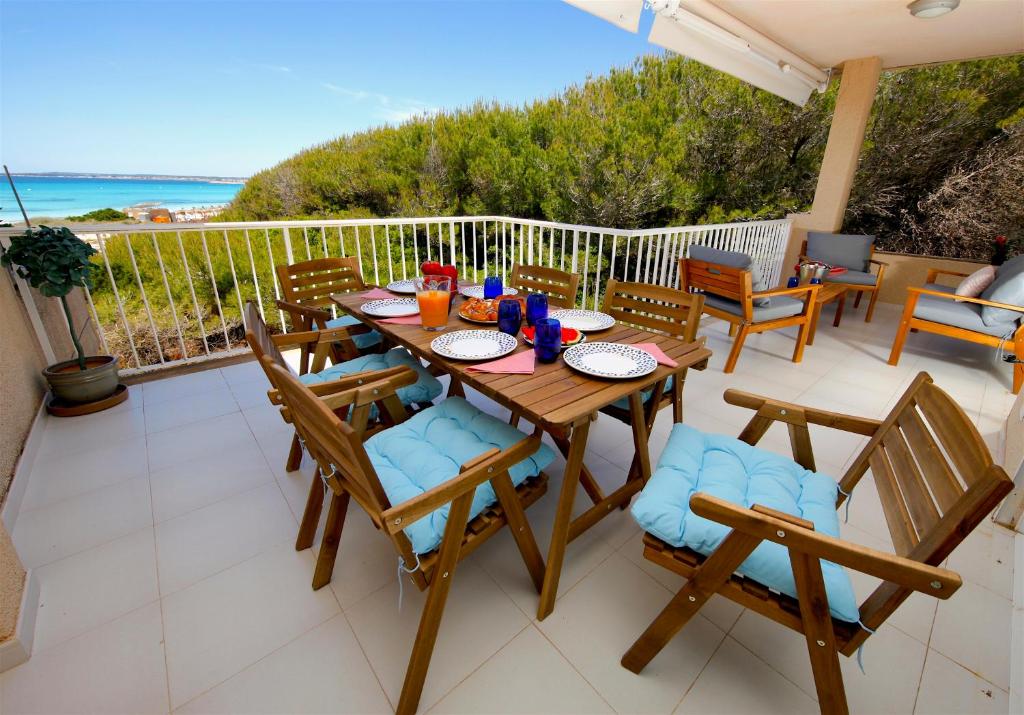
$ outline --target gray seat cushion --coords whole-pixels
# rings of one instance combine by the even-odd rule
[[[1012,258],[997,268],[996,278],[991,285],[980,294],[981,299],[1008,304],[1024,306],[1024,254]],[[981,307],[981,317],[986,326],[997,326],[1002,324],[1015,322],[1021,314],[1007,309],[985,306]]]
[[[876,285],[877,281],[877,275],[869,272],[847,270],[846,272],[836,275],[826,275],[824,279],[825,283],[837,283],[870,286]]]
[[[749,255],[741,252],[727,251],[700,245],[692,245],[689,249],[689,257],[695,260],[736,268],[742,270],[751,271],[752,291],[757,292],[769,290],[767,283]],[[753,299],[754,306],[768,306],[772,300],[767,297]]]
[[[975,304],[926,295],[920,295],[914,313],[914,317],[929,321],[973,331],[996,337],[1011,336],[1017,326],[1017,321],[1003,323],[990,326],[983,322],[981,312],[982,306]],[[928,289],[950,294],[955,293],[955,288],[928,282],[924,287]]]
[[[865,235],[836,234],[822,232],[809,231],[807,241],[807,257],[834,266],[841,266],[853,271],[868,272],[872,246],[876,240],[874,235]]]
[[[753,306],[753,322],[760,322],[793,316],[798,314],[803,310],[804,302],[787,296],[775,296],[769,306]],[[739,302],[709,294],[705,294],[705,306],[717,309],[739,316],[743,315],[742,307]]]

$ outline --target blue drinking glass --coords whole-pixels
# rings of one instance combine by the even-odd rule
[[[546,294],[540,293],[533,293],[527,296],[526,303],[526,321],[529,326],[534,326],[538,319],[548,318],[548,298]]]
[[[792,276],[788,278],[787,287],[790,288],[795,288],[799,286],[799,278],[796,276]]]
[[[503,294],[503,286],[501,276],[490,276],[484,278],[484,299],[493,299]]]
[[[537,360],[543,363],[551,363],[558,359],[561,348],[561,329],[560,320],[549,318],[541,318],[536,321],[535,325],[534,348]]]
[[[498,307],[498,315],[497,324],[499,331],[514,336],[518,334],[521,327],[523,317],[520,301],[513,299],[507,299],[499,302]]]

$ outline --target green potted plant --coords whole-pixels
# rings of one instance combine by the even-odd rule
[[[10,246],[0,256],[0,263],[15,267],[18,275],[45,296],[59,298],[66,316],[77,358],[48,366],[42,371],[55,398],[65,402],[79,404],[99,401],[111,396],[119,386],[117,359],[109,355],[85,356],[66,297],[76,287],[90,287],[91,272],[95,267],[89,259],[97,251],[65,227],[58,228],[39,226],[12,238]]]

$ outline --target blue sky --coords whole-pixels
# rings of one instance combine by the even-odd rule
[[[16,172],[59,171],[225,175],[247,175],[278,162],[300,149],[349,132],[402,119],[417,112],[464,106],[478,99],[517,103],[548,96],[656,48],[646,42],[646,31],[634,36],[557,0],[419,0],[415,2],[348,0],[253,2],[65,2],[0,0],[0,158]]]

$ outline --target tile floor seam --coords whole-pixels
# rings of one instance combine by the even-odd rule
[[[356,630],[344,609],[341,609],[341,614],[351,632],[356,643],[363,657],[375,679],[384,697],[390,708],[394,711],[396,707],[391,701],[386,689],[379,675],[373,665],[362,643],[359,639]],[[334,598],[338,601],[336,593]]]
[[[600,692],[594,685],[576,665],[539,626],[538,623],[531,621],[529,624],[536,632],[540,634],[565,661],[609,708],[613,712],[619,712]]]
[[[724,636],[712,651],[710,655],[696,676],[670,711],[670,713],[675,713],[695,686],[715,656],[730,637],[726,632]]]
[[[767,661],[736,638],[728,634],[726,638],[730,638],[741,647],[748,651],[752,655],[763,663],[773,671],[800,691],[811,698],[817,705],[818,701],[817,692],[811,693],[802,686],[794,681],[783,672]],[[809,670],[810,667],[809,660],[804,663]]]
[[[276,648],[219,681],[213,684],[182,703],[170,711],[172,713],[179,711],[190,703],[207,694],[218,687],[226,683],[233,678],[241,674],[303,637],[322,626],[330,620],[342,614],[336,613],[317,623]]]
[[[495,658],[519,636],[530,628],[533,624],[528,620],[525,625],[518,631],[507,641],[500,646],[495,652],[485,658],[460,680],[447,690],[442,693],[427,709],[428,711],[442,702],[445,698],[477,672],[486,664]],[[429,677],[429,667],[428,665],[427,677]],[[417,712],[421,708],[417,706]]]
[[[160,595],[161,600],[181,593],[193,587],[225,572],[230,570],[281,546],[287,542],[286,538],[282,538],[281,540],[268,544],[261,550],[246,557],[241,560],[218,569],[184,586]]]
[[[240,491],[225,495],[207,503],[194,507],[173,516],[158,521],[154,520],[153,526],[164,525],[193,514],[200,510],[218,505],[235,498],[243,496],[260,489],[264,489],[277,479],[272,476],[265,481],[258,484],[252,485]],[[283,491],[282,498],[284,498]]]

